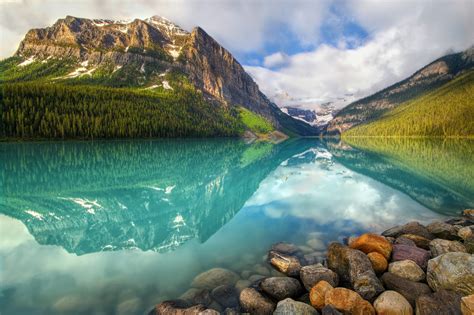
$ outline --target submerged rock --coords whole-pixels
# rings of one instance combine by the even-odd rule
[[[275,304],[268,298],[263,296],[256,290],[252,288],[245,288],[240,294],[240,304],[243,310],[251,314],[257,314],[268,315],[272,314],[275,308]]]
[[[300,271],[300,278],[305,288],[309,291],[317,283],[322,280],[326,281],[334,287],[336,287],[339,281],[338,276],[335,272],[325,267],[320,264],[311,265],[302,267]]]
[[[416,303],[416,314],[419,315],[446,314],[461,314],[461,295],[455,292],[451,291],[443,290],[433,293],[423,295],[417,298]]]
[[[427,263],[430,258],[430,252],[420,248],[406,245],[397,244],[393,246],[393,251],[392,260],[395,261],[407,260],[411,260],[418,264],[422,269],[426,269]]]
[[[239,280],[239,276],[234,272],[227,269],[221,268],[213,268],[196,276],[192,282],[191,286],[197,288],[203,288],[211,290],[220,285],[233,285]]]
[[[365,233],[353,241],[349,246],[351,248],[360,250],[367,254],[373,252],[377,252],[384,256],[385,258],[389,260],[392,249],[392,244],[388,241],[382,236],[374,234],[369,233]]]
[[[325,300],[326,294],[330,291],[334,289],[327,281],[321,280],[323,281],[318,282],[313,288],[311,288],[309,295],[310,302],[312,306],[319,310],[323,308],[325,305]]]
[[[180,296],[179,300],[183,300],[193,305],[200,304],[206,306],[208,306],[212,301],[209,290],[205,289],[190,288],[190,289]]]
[[[434,239],[434,236],[428,231],[426,227],[420,224],[419,222],[413,221],[401,226],[397,226],[382,232],[382,235],[387,237],[396,237],[400,236],[404,234],[412,234],[421,236],[428,239]]]
[[[212,315],[218,315],[219,312],[207,308],[202,305],[189,306],[188,304],[183,301],[164,301],[153,308],[149,313],[149,315],[201,315],[205,314]]]
[[[272,244],[271,250],[276,251],[280,253],[290,255],[294,255],[301,251],[301,249],[297,246],[295,244],[283,242],[280,242],[273,245]]]
[[[439,256],[430,260],[428,263],[427,276],[427,281],[429,285],[434,291],[438,291],[442,289],[451,290],[459,293],[463,295],[467,295],[474,294],[474,256],[470,254],[466,253],[451,252]]]
[[[467,252],[466,249],[463,244],[457,241],[451,241],[443,239],[435,239],[430,242],[430,246],[431,256],[433,258],[446,253],[451,252]]]
[[[303,290],[300,282],[296,279],[288,277],[273,277],[264,279],[260,284],[260,289],[274,299],[278,301],[288,298],[295,298],[301,294]]]
[[[390,315],[413,315],[413,309],[409,302],[400,294],[398,292],[391,290],[386,290],[382,294],[378,296],[373,305],[377,313],[377,314]]]
[[[344,282],[350,283],[354,290],[367,300],[371,300],[381,293],[384,289],[378,278],[376,276],[369,259],[365,254],[358,250],[352,249],[339,243],[333,243],[329,245],[327,261],[329,268],[337,273],[340,279]]]
[[[213,289],[211,293],[211,297],[225,309],[226,308],[238,308],[239,306],[239,293],[235,287],[230,285],[222,285]]]
[[[381,278],[386,288],[386,289],[393,290],[399,293],[413,306],[415,306],[415,302],[417,297],[427,293],[431,293],[431,289],[427,284],[411,281],[400,277],[391,273],[385,272]]]
[[[295,301],[290,298],[288,298],[279,302],[278,302],[277,306],[274,312],[273,311],[273,315],[289,315],[293,314],[304,315],[319,315],[318,311],[309,305],[304,303]]]
[[[411,260],[401,260],[403,261],[398,261],[390,263],[388,269],[389,272],[403,278],[408,280],[417,282],[425,280],[426,276],[424,272],[419,265]]]
[[[281,272],[288,276],[295,277],[299,276],[301,268],[301,264],[297,257],[283,254],[273,250],[268,253],[268,257],[270,264],[280,272]]]

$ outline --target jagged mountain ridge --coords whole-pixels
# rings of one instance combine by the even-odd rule
[[[189,33],[166,19],[156,16],[143,20],[137,19],[130,21],[95,20],[68,16],[49,27],[29,30],[15,55],[22,60],[17,66],[24,66],[36,61],[47,63],[53,59],[75,59],[75,67],[66,75],[54,79],[66,80],[91,76],[103,71],[103,67],[114,65],[110,75],[122,71],[127,67],[134,66],[134,77],[140,86],[151,89],[159,87],[171,90],[174,86],[162,78],[169,72],[178,71],[184,74],[194,87],[202,92],[207,101],[226,107],[242,106],[266,118],[278,129],[301,135],[315,134],[314,128],[300,121],[288,119],[260,90],[258,86],[229,51],[224,48],[201,28],[197,26]],[[117,81],[122,80],[119,75]]]
[[[340,134],[353,127],[367,122],[375,120],[390,110],[405,102],[432,91],[469,70],[474,68],[474,46],[465,51],[445,56],[436,60],[419,70],[409,77],[374,94],[354,102],[345,107],[335,115],[326,128],[326,134]]]

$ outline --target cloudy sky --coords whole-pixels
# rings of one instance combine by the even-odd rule
[[[129,0],[0,0],[0,58],[8,57],[14,52],[27,29],[50,25],[57,19],[66,15],[94,18],[129,19],[160,15],[168,18],[188,30],[197,25],[202,27],[235,55],[246,68],[269,97],[280,95],[277,100],[282,106],[291,97],[309,106],[351,94],[355,97],[361,97],[404,78],[436,58],[450,52],[463,50],[474,44],[474,0],[386,0],[382,1],[370,0],[313,0]],[[289,94],[286,99],[281,97],[285,93]]]

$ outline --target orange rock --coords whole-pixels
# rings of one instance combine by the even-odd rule
[[[367,254],[373,252],[377,252],[381,254],[388,260],[392,251],[392,247],[391,243],[382,236],[369,233],[367,233],[362,235],[352,242],[350,245],[351,248],[360,250]]]
[[[351,290],[344,288],[339,287],[333,289],[326,293],[325,300],[325,305],[329,304],[336,308],[336,309],[345,313],[351,313],[353,308],[355,308],[357,303],[361,300],[363,300],[361,296],[357,293]]]
[[[474,294],[473,294],[466,296],[461,299],[461,309],[462,315],[470,315],[474,314]]]
[[[377,252],[372,252],[367,255],[370,261],[375,272],[379,274],[383,273],[387,268],[388,267],[388,263],[384,256],[381,254]]]
[[[327,282],[323,280],[320,280],[316,285],[311,288],[309,295],[311,305],[317,309],[322,309],[325,305],[325,298],[326,294],[332,290],[333,290],[333,287]]]
[[[376,313],[375,309],[374,308],[371,303],[363,299],[361,299],[357,301],[351,310],[351,314],[356,315],[375,315]]]

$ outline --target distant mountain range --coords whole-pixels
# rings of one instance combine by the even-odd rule
[[[433,135],[442,136],[449,136],[473,134],[472,119],[470,121],[471,126],[469,130],[460,131],[464,121],[469,124],[468,118],[474,115],[473,75],[469,75],[474,66],[474,46],[465,51],[445,56],[434,61],[416,72],[410,77],[367,97],[352,103],[338,112],[326,127],[325,134],[341,134],[354,127],[381,120],[386,121],[388,116],[397,115],[402,118],[396,122],[392,120],[393,130],[385,133],[367,132],[368,126],[363,133],[358,133],[359,135],[368,134],[372,135],[427,136]],[[403,123],[414,125],[425,126],[431,130],[398,132],[396,125]],[[443,102],[438,103],[437,118],[430,117],[430,113],[436,109],[432,106],[427,106],[427,102],[433,105],[433,100],[444,96]],[[457,83],[462,82],[462,86],[458,84],[445,85],[461,76],[465,76]],[[451,129],[451,133],[439,132],[439,128]],[[430,92],[439,94],[431,94],[431,100],[421,98],[430,94]],[[428,127],[435,120],[437,120],[436,126]],[[450,119],[458,120],[458,125],[454,122],[449,122]],[[379,130],[385,129],[378,124]],[[400,116],[403,110],[404,114]]]
[[[89,19],[68,16],[49,27],[29,30],[14,56],[0,62],[0,84],[2,84],[3,122],[0,136],[26,138],[77,138],[240,135],[247,131],[258,133],[259,129],[251,128],[241,116],[242,108],[265,120],[275,129],[291,135],[312,135],[316,133],[316,129],[285,114],[260,91],[257,85],[233,56],[201,28],[197,27],[189,33],[166,19],[156,16],[144,20],[120,21]],[[29,111],[30,104],[34,111]]]

